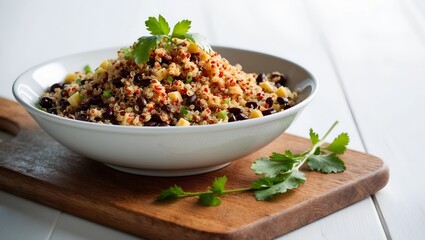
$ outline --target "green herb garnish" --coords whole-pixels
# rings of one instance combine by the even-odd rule
[[[110,89],[106,89],[108,90],[104,90],[102,94],[103,97],[107,98],[111,96],[112,92],[112,90]]]
[[[217,118],[224,120],[227,116],[227,114],[228,114],[226,110],[221,110],[221,111],[217,113]]]
[[[336,173],[343,172],[346,168],[344,163],[338,156],[344,153],[349,142],[349,137],[347,133],[342,133],[333,140],[329,145],[325,146],[325,139],[338,123],[337,120],[326,133],[323,138],[320,139],[318,134],[311,129],[309,134],[312,146],[309,150],[299,154],[293,154],[289,149],[282,153],[273,153],[268,157],[261,157],[251,164],[251,168],[255,173],[263,176],[252,183],[250,187],[235,189],[224,189],[227,182],[227,177],[225,176],[215,179],[212,185],[205,192],[186,192],[180,187],[176,185],[161,192],[157,198],[157,201],[170,200],[185,197],[191,197],[198,196],[201,204],[208,206],[215,206],[220,205],[221,201],[218,197],[225,194],[240,192],[253,191],[257,200],[270,200],[275,196],[281,194],[298,187],[306,181],[306,175],[299,169],[306,163],[309,170],[324,173]]]
[[[189,84],[191,83],[192,79],[192,75],[193,74],[189,73],[186,78],[186,83]]]
[[[158,19],[154,17],[149,17],[145,22],[147,29],[152,36],[144,36],[138,39],[138,41],[133,45],[133,50],[130,54],[127,48],[125,51],[123,48],[124,55],[133,58],[137,64],[146,63],[149,59],[151,51],[159,45],[162,40],[168,45],[176,44],[175,43],[172,38],[186,39],[190,41],[195,43],[205,51],[212,52],[211,48],[206,42],[201,35],[194,33],[188,33],[191,26],[191,21],[187,20],[183,20],[177,23],[173,28],[171,35],[169,35],[170,29],[168,22],[160,15],[159,15]]]
[[[84,66],[84,72],[87,74],[92,73],[91,67],[89,65],[85,65],[87,66]]]
[[[184,115],[188,114],[189,113],[186,106],[182,106],[180,110],[180,113]]]
[[[174,81],[173,77],[169,76],[168,76],[166,80],[171,83]]]

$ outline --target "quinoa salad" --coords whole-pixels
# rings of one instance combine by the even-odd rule
[[[54,84],[41,95],[36,107],[42,110],[66,118],[103,124],[138,126],[183,126],[217,124],[244,120],[261,117],[283,111],[294,106],[298,96],[298,91],[291,91],[286,85],[289,80],[284,73],[277,72],[265,73],[246,73],[239,64],[233,65],[219,54],[188,37],[186,38],[177,35],[177,37],[162,38],[147,52],[146,61],[141,61],[134,57],[133,51],[138,47],[137,43],[130,47],[118,50],[116,59],[106,59],[93,71],[88,65],[81,71],[70,73],[66,76],[63,82]]]

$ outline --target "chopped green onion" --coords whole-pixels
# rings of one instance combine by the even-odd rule
[[[81,82],[81,79],[79,78],[74,81],[78,84],[82,83]]]
[[[186,107],[184,106],[182,106],[180,112],[180,113],[185,115],[189,113]]]
[[[168,76],[166,80],[169,82],[173,82],[175,80],[170,76]]]
[[[110,89],[103,91],[102,96],[106,98],[110,97],[112,92],[112,90]]]
[[[92,70],[90,66],[88,65],[87,64],[84,68],[84,70],[86,74],[91,73],[92,73]]]
[[[190,83],[192,80],[192,75],[190,72],[186,78],[186,83]]]
[[[225,110],[220,111],[217,115],[217,118],[224,120],[227,116],[227,111]]]
[[[123,48],[121,49],[123,53],[124,57],[126,60],[130,60],[130,59],[134,58],[133,53],[133,49],[130,47],[125,47],[127,48]]]
[[[36,106],[35,107],[41,110],[42,108],[40,104],[38,103],[34,105]]]

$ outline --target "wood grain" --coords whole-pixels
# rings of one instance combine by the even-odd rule
[[[275,198],[271,201],[256,201],[251,193],[246,193],[222,196],[223,204],[218,207],[204,207],[199,205],[195,199],[189,198],[170,203],[158,203],[154,201],[156,195],[162,190],[174,184],[182,186],[185,190],[192,191],[204,190],[213,178],[224,175],[229,177],[228,188],[246,187],[257,178],[250,168],[251,162],[261,156],[268,155],[272,152],[288,149],[298,152],[309,147],[309,140],[285,134],[259,151],[236,161],[227,167],[211,173],[187,177],[176,177],[166,178],[141,176],[124,173],[114,170],[102,164],[79,155],[63,147],[40,129],[23,108],[16,103],[0,98],[0,128],[15,134],[14,138],[0,144],[0,188],[12,193],[87,219],[105,225],[146,238],[167,239],[171,236],[177,239],[268,239],[284,234],[332,213],[375,193],[386,185],[389,175],[388,168],[378,157],[350,150],[343,156],[348,170],[340,174],[323,174],[312,172],[306,172],[307,182],[300,188]]]

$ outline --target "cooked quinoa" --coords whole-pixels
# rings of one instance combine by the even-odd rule
[[[175,43],[171,46],[162,42],[151,52],[149,60],[145,63],[139,64],[127,56],[127,49],[118,50],[117,59],[109,59],[102,62],[98,68],[92,72],[87,66],[84,71],[67,74],[63,83],[57,83],[53,85],[41,96],[37,106],[44,111],[64,117],[84,121],[107,124],[139,126],[178,126],[214,124],[245,120],[251,118],[256,118],[282,111],[294,106],[298,93],[286,87],[287,77],[282,73],[277,72],[267,73],[245,73],[240,65],[232,65],[217,52],[206,52],[195,43],[180,39],[174,39]]]

